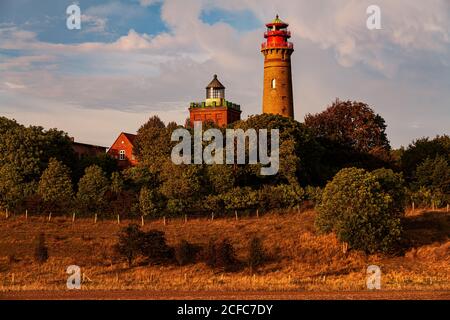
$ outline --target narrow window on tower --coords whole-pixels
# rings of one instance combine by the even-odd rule
[[[276,79],[272,79],[271,84],[271,88],[274,89],[276,88]]]
[[[120,150],[119,155],[119,160],[125,160],[125,150]]]

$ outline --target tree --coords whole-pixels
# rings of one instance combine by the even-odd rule
[[[370,173],[362,169],[348,168],[340,171],[326,187],[323,192],[321,202],[317,208],[318,212],[316,223],[318,230],[324,232],[335,232],[340,240],[349,244],[352,248],[370,253],[379,252],[389,252],[395,249],[401,238],[402,233],[401,218],[404,213],[404,199],[399,195],[395,195],[395,192],[400,192],[402,183],[401,177],[390,171]]]
[[[72,142],[66,133],[53,129],[45,131],[42,127],[31,126],[27,127],[18,124],[14,121],[9,121],[5,118],[1,118],[1,123],[6,125],[0,131],[0,167],[6,164],[12,164],[21,174],[25,183],[39,180],[43,172],[47,167],[50,159],[55,158],[71,168],[75,166],[76,157],[72,147]]]
[[[27,196],[31,194],[33,189],[34,189],[33,185],[28,184],[24,183],[22,174],[17,170],[13,164],[4,164],[0,169],[0,206],[4,209],[13,210],[22,204],[25,200]]]
[[[201,165],[174,165],[169,158],[163,165],[161,175],[162,184],[160,188],[160,192],[167,200],[167,207],[168,211],[174,214],[180,214],[184,211],[188,210],[192,210],[197,201],[203,196],[202,188],[203,168]]]
[[[145,186],[141,188],[139,199],[139,203],[140,211],[143,216],[156,216],[160,211],[162,206],[161,195],[159,195],[155,189],[151,189]]]
[[[321,158],[324,151],[322,147],[315,138],[313,132],[304,125],[292,119],[277,115],[267,114],[260,114],[262,115],[251,116],[246,120],[242,120],[233,124],[233,129],[241,129],[245,130],[252,129],[258,130],[267,129],[269,134],[272,129],[278,129],[280,136],[280,168],[279,172],[276,176],[264,177],[259,176],[260,165],[252,166],[238,166],[238,170],[236,173],[236,184],[239,186],[260,186],[261,184],[292,183],[296,180],[300,184],[305,186],[312,183],[320,183],[327,180],[328,176],[324,177],[323,170],[321,163]]]
[[[444,157],[447,161],[450,161],[450,136],[445,135],[443,136],[438,136],[431,140],[427,138],[418,139],[408,146],[408,147],[403,153],[401,157],[401,166],[405,177],[408,182],[413,182],[415,175],[416,168],[426,160],[427,158],[434,159],[438,156]]]
[[[413,184],[415,190],[425,189],[430,191],[432,199],[439,205],[450,202],[450,165],[448,160],[444,157],[439,155],[432,159],[428,158],[421,164],[417,168],[415,174],[415,180]]]
[[[78,184],[78,189],[77,198],[80,205],[84,212],[94,212],[99,213],[104,208],[105,204],[105,195],[108,189],[109,184],[108,180],[105,176],[101,168],[95,165],[86,168],[84,176],[80,180]]]
[[[116,171],[117,172],[113,172],[111,176],[111,182],[110,189],[113,194],[117,195],[121,193],[123,191],[124,187],[124,181],[120,173]]]
[[[314,115],[308,114],[305,118],[305,124],[308,128],[312,129],[316,136],[321,137],[325,137],[340,144],[350,147],[360,152],[386,157],[390,149],[389,142],[385,131],[386,127],[385,121],[381,116],[377,114],[366,104],[361,102],[341,101],[337,99],[331,106],[321,113]]]
[[[70,206],[74,195],[72,185],[70,172],[69,168],[54,158],[51,158],[47,168],[43,173],[39,182],[38,193],[42,198],[48,210],[60,212],[61,210]]]
[[[165,159],[170,157],[172,147],[171,136],[172,131],[174,127],[173,123],[168,129],[158,116],[152,116],[145,124],[141,126],[137,133],[136,139],[135,139],[133,151],[135,155],[139,160],[150,168],[152,172],[159,172],[162,163]]]

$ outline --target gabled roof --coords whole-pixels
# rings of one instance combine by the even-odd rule
[[[126,137],[126,138],[134,147],[134,141],[137,135],[123,132],[121,132],[115,140],[109,149],[110,151],[111,149],[111,147],[114,146],[119,139],[122,135]]]
[[[217,78],[217,75],[215,74],[213,79],[206,88],[207,89],[212,89],[210,88],[219,89],[225,89],[225,88]]]
[[[134,146],[134,141],[136,137],[136,134],[124,133],[123,131],[121,134],[125,135],[125,136]]]

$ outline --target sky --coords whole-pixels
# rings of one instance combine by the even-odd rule
[[[266,23],[279,14],[281,19],[289,23],[295,50],[292,59],[295,119],[302,122],[306,114],[322,112],[337,98],[364,101],[386,120],[388,137],[393,147],[406,146],[415,139],[450,133],[450,0],[315,0],[126,0],[38,0],[0,0],[0,116],[6,116],[26,125],[36,125],[63,130],[80,142],[110,146],[121,131],[133,133],[151,116],[159,115],[162,120],[184,124],[188,114],[189,102],[205,99],[205,87],[216,73],[226,88],[226,99],[241,105],[243,119],[262,112],[263,57],[260,50]],[[66,25],[66,7],[75,3],[81,8],[81,30],[69,30]],[[381,10],[381,30],[369,30],[366,25],[368,5],[377,4]]]

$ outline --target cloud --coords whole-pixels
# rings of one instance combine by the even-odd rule
[[[445,83],[449,83],[448,69],[450,65],[449,54],[450,15],[449,4],[444,0],[431,0],[426,4],[401,0],[394,1],[378,0],[382,13],[382,31],[369,31],[366,27],[366,8],[372,2],[351,0],[285,1],[262,0],[258,1],[226,0],[207,1],[201,0],[167,0],[162,2],[161,18],[169,30],[155,35],[150,35],[130,29],[127,33],[107,42],[86,42],[74,44],[49,43],[41,41],[37,33],[22,30],[11,25],[0,27],[0,50],[20,52],[19,56],[1,56],[0,65],[1,79],[8,83],[23,86],[20,90],[3,85],[0,89],[10,94],[9,105],[17,104],[16,111],[26,118],[25,106],[29,103],[31,107],[37,101],[67,108],[66,114],[78,119],[78,112],[85,115],[114,113],[118,116],[108,123],[100,121],[94,128],[104,136],[121,127],[122,121],[129,128],[136,128],[143,122],[135,123],[137,115],[157,113],[166,119],[175,119],[181,124],[188,115],[187,108],[189,102],[203,99],[205,86],[215,72],[227,88],[227,98],[242,105],[245,116],[261,112],[263,59],[259,52],[265,22],[271,20],[276,13],[289,22],[296,50],[293,57],[294,90],[297,119],[302,120],[304,113],[321,111],[330,101],[337,97],[367,101],[393,125],[397,143],[406,139],[407,123],[413,123],[424,104],[432,102],[434,108],[428,108],[428,118],[420,121],[429,123],[434,115],[444,112],[450,98]],[[91,32],[107,32],[124,16],[131,17],[143,14],[146,9],[116,1],[91,7],[83,12]],[[200,18],[203,11],[215,8],[233,13],[247,10],[261,21],[261,28],[243,32],[222,21],[205,23]],[[63,121],[64,126],[72,130],[76,126],[75,122]],[[51,119],[63,119],[48,110],[45,116]],[[150,6],[157,1],[140,1],[141,6]],[[443,115],[440,121],[450,120]],[[0,101],[0,110],[6,105]],[[405,118],[405,124],[397,124]]]
[[[7,88],[14,89],[22,89],[27,87],[21,84],[19,84],[8,82],[4,82],[4,84]]]

